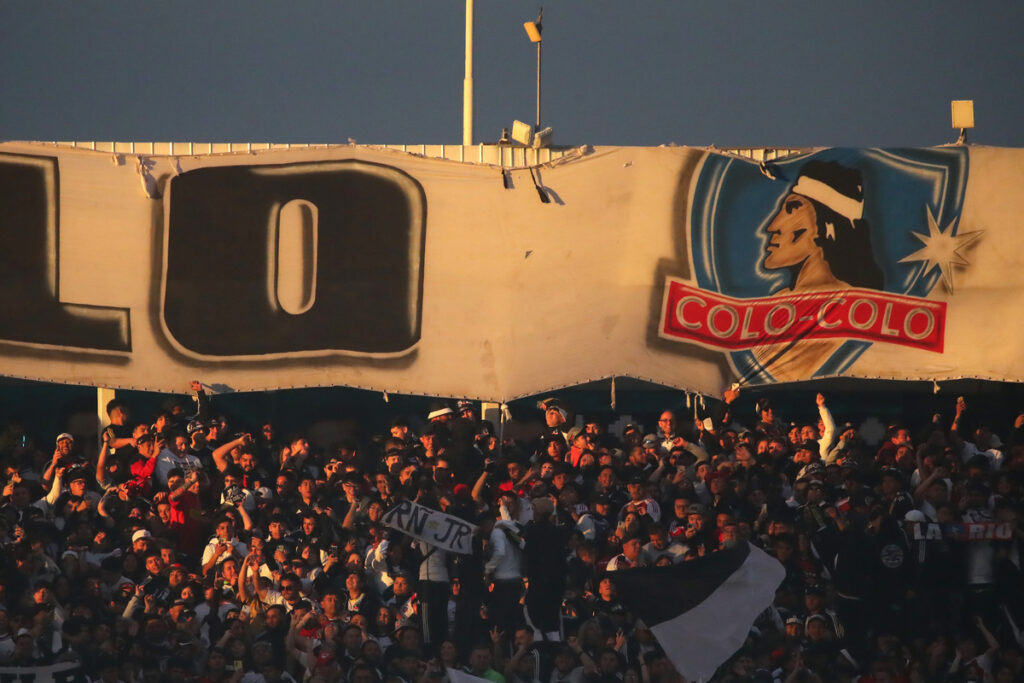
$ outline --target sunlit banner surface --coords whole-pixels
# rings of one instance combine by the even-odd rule
[[[925,149],[823,149],[761,165],[738,157],[692,148],[586,148],[530,172],[425,157],[381,148],[348,146],[186,156],[125,155],[32,143],[0,143],[0,368],[8,376],[87,385],[179,392],[196,376],[223,392],[340,385],[381,391],[504,401],[607,377],[632,377],[713,395],[731,383],[768,384],[838,376],[922,380],[967,377],[1016,381],[1024,380],[1024,339],[1009,327],[1024,299],[1020,218],[1024,213],[1024,151],[960,146]]]

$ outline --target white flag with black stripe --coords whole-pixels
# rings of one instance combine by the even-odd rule
[[[455,668],[446,668],[446,673],[452,683],[492,683],[490,679],[482,678]]]
[[[666,567],[647,567],[610,573],[623,605],[648,625],[678,671],[690,681],[710,680],[718,667],[742,646],[755,619],[774,599],[776,590],[786,575],[781,563],[749,543],[741,543],[735,547],[715,552],[705,557]]]

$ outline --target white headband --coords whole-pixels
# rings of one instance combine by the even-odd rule
[[[824,182],[804,176],[800,178],[790,192],[801,195],[817,201],[841,215],[852,221],[861,219],[863,214],[863,202],[854,199],[839,192]]]

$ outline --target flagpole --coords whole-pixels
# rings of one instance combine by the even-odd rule
[[[473,119],[474,113],[473,106],[474,102],[473,65],[473,36],[474,14],[474,0],[466,0],[465,7],[465,59],[464,82],[463,125],[463,146],[469,146],[473,144]]]

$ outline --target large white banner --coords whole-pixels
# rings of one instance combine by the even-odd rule
[[[52,665],[24,667],[0,666],[0,683],[87,683],[89,680],[77,663],[61,663]]]
[[[352,146],[172,157],[113,154],[30,143],[3,143],[0,150],[0,366],[7,376],[100,386],[179,392],[195,376],[224,392],[339,385],[384,391],[504,401],[606,377],[629,376],[712,395],[730,383],[761,384],[837,376],[927,380],[966,377],[1019,381],[1024,377],[1024,340],[1001,331],[1024,299],[1019,216],[1024,215],[1024,151],[978,147],[890,150],[827,149],[765,166],[703,150],[683,148],[599,148],[536,169],[539,193],[529,171],[430,159],[391,150]]]

